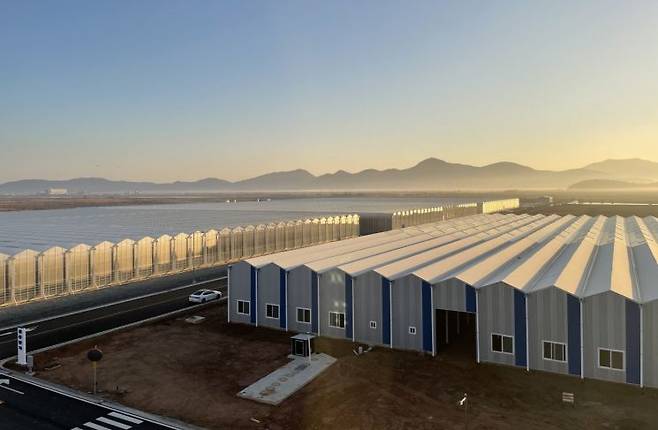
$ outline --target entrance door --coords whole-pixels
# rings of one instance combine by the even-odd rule
[[[435,316],[436,327],[435,328],[437,353],[443,355],[447,354],[456,358],[460,357],[464,358],[469,357],[475,358],[476,353],[475,314],[437,309]]]
[[[294,355],[301,356],[306,356],[305,352],[306,346],[306,342],[302,340],[296,339],[295,338],[294,345]]]

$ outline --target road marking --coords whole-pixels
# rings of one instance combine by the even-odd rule
[[[136,424],[141,424],[143,421],[133,417],[121,414],[117,412],[110,412],[108,415],[113,417],[116,418]]]
[[[90,428],[91,428],[95,430],[112,430],[108,428],[94,423],[92,422],[88,422],[83,425]]]
[[[13,392],[17,394],[24,395],[24,393],[20,391],[10,388],[11,387],[0,386],[0,388]]]
[[[10,388],[8,385],[10,384],[10,380],[8,379],[0,379],[0,388],[16,393],[21,395],[25,394],[23,392]],[[3,386],[6,385],[7,385],[7,386]]]
[[[106,424],[111,425],[118,428],[125,430],[130,429],[132,426],[104,417],[100,417],[96,420]]]

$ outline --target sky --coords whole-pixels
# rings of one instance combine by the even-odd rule
[[[192,180],[209,177],[237,180],[268,172],[304,168],[315,174],[371,168],[409,167],[428,157],[476,165],[510,160],[542,169],[570,169],[607,158],[647,158],[658,162],[658,1],[439,1],[317,1],[83,0],[0,0],[0,182],[28,178],[63,179],[82,176],[155,181]]]

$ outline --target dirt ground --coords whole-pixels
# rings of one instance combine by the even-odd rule
[[[213,429],[240,428],[261,429],[427,429],[464,428],[464,411],[456,404],[465,391],[469,395],[468,429],[544,429],[599,428],[622,429],[655,428],[658,424],[658,390],[595,381],[487,364],[477,365],[457,347],[436,357],[378,348],[357,358],[352,352],[353,344],[346,341],[319,339],[315,348],[339,359],[324,373],[279,406],[269,406],[238,398],[235,393],[286,362],[289,349],[288,334],[278,331],[226,323],[225,306],[219,306],[200,312],[208,319],[195,326],[180,319],[165,321],[55,350],[36,356],[37,376],[84,391],[91,389],[91,366],[86,358],[86,351],[96,343],[105,354],[99,368],[99,386],[103,396],[128,406]],[[561,404],[562,391],[575,392],[576,406]]]

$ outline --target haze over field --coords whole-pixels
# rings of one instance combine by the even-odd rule
[[[546,171],[579,170],[593,160],[639,158],[658,160],[658,1],[623,2],[603,0],[524,2],[280,1],[275,2],[151,0],[128,2],[66,0],[3,2],[0,17],[0,182],[32,178],[63,179],[94,176],[116,180],[167,182],[219,178],[233,182],[275,171],[289,171],[303,167],[320,179],[299,171],[295,183],[321,187],[341,187],[352,179],[343,173],[322,177],[326,172],[405,168],[431,156],[479,167],[472,181],[456,176],[453,183],[437,174],[442,186],[469,187],[481,184],[480,174],[501,167],[488,165],[503,160]],[[524,167],[509,165],[514,174],[486,185],[509,187],[511,178],[527,180],[527,185],[565,187],[582,180],[600,179],[586,172],[524,173]],[[404,187],[414,183],[402,173],[360,173],[359,186]],[[194,187],[251,187],[211,181]],[[260,179],[267,186],[280,183],[276,176]],[[591,170],[617,175],[601,166],[587,166]]]

